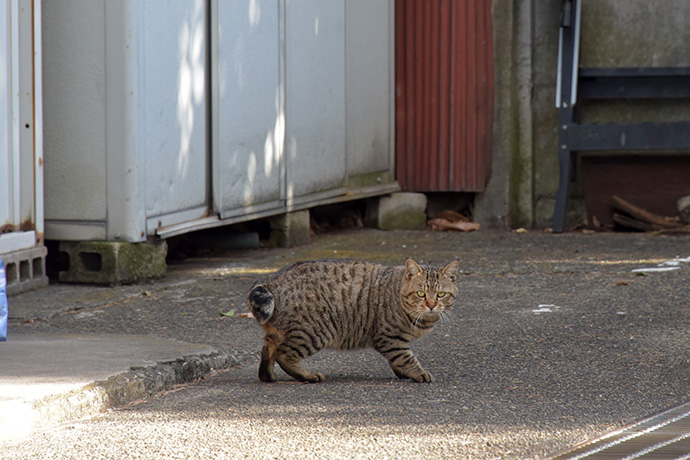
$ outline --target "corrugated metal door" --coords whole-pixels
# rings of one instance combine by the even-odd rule
[[[396,150],[397,178],[402,187],[412,191],[483,191],[489,175],[491,163],[491,138],[493,119],[493,51],[490,0],[397,0],[396,5]]]

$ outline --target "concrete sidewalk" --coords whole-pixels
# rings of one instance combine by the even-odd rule
[[[175,384],[191,381],[206,374],[213,368],[223,368],[234,362],[233,357],[209,347],[149,336],[114,334],[28,332],[20,330],[10,335],[8,342],[0,344],[0,414],[0,442],[24,437],[35,430],[66,421],[95,415],[109,408],[124,405],[170,387]]]
[[[51,319],[62,316],[88,317],[92,311],[131,301],[150,293],[144,289],[169,289],[176,284],[168,279],[151,284],[104,287],[84,285],[55,285],[9,298],[9,326],[8,341],[0,343],[0,417],[0,443],[25,437],[36,431],[68,421],[96,415],[111,408],[123,406],[179,384],[200,379],[217,369],[223,369],[238,363],[234,354],[209,345],[192,343],[153,335],[95,331],[74,331],[51,327]]]
[[[138,400],[181,383],[199,379],[213,371],[256,361],[261,331],[253,321],[238,317],[245,311],[246,292],[256,278],[301,258],[350,257],[397,265],[410,256],[422,262],[440,264],[452,258],[461,259],[461,284],[466,319],[455,324],[464,331],[455,335],[452,343],[438,348],[438,362],[448,364],[445,382],[454,379],[485,386],[480,396],[463,389],[467,418],[476,404],[479,420],[506,420],[491,399],[515,393],[514,423],[557,399],[560,408],[568,407],[570,412],[557,420],[564,425],[553,433],[567,432],[572,419],[573,433],[599,433],[593,421],[599,416],[608,431],[613,420],[629,423],[690,399],[685,383],[690,372],[690,336],[687,332],[690,303],[690,239],[683,237],[657,237],[637,234],[561,235],[483,231],[470,234],[423,232],[385,232],[363,229],[318,236],[308,245],[293,249],[251,250],[208,254],[169,267],[169,275],[160,281],[127,286],[101,287],[78,285],[59,285],[9,298],[10,326],[8,342],[0,343],[0,441],[10,440],[57,423],[91,415]],[[616,402],[582,395],[614,395],[624,386],[644,392]],[[544,365],[559,376],[558,385],[545,385]],[[458,352],[465,349],[462,367],[450,366]],[[552,443],[562,449],[574,444],[570,438]],[[623,367],[642,363],[642,367],[622,372]],[[491,389],[487,382],[506,382]],[[556,392],[552,399],[543,392]],[[239,399],[249,402],[251,394]]]

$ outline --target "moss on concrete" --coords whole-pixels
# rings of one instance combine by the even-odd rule
[[[351,188],[359,188],[379,185],[393,182],[391,175],[388,171],[380,171],[378,172],[368,173],[351,176],[348,177],[348,186]]]
[[[407,210],[403,209],[398,212],[384,217],[379,223],[379,228],[383,230],[423,230],[426,226],[426,214],[413,210]]]
[[[140,243],[118,242],[61,242],[60,250],[68,254],[70,262],[68,270],[60,273],[59,278],[61,282],[71,282],[101,284],[126,284],[148,279],[164,277],[167,269],[166,263],[167,245],[164,240],[153,242]]]
[[[427,203],[426,196],[420,193],[395,193],[388,196],[379,197],[370,201],[367,208],[367,214],[365,223],[369,226],[383,230],[421,230],[426,228],[427,220],[427,216],[425,212]]]
[[[167,246],[164,240],[156,243],[125,243],[120,247],[117,267],[120,279],[125,280],[137,281],[143,279],[164,277],[167,268],[166,264]]]

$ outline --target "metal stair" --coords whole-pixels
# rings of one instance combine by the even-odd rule
[[[593,100],[690,99],[690,67],[594,68],[580,68],[579,57],[582,0],[563,0],[559,38],[559,46],[556,99],[556,106],[559,110],[559,144],[558,151],[560,171],[560,178],[552,224],[553,231],[559,233],[564,230],[570,183],[574,178],[577,154],[583,152],[640,151],[685,150],[690,148],[690,121],[673,122],[615,123],[580,123],[580,109],[584,100]]]

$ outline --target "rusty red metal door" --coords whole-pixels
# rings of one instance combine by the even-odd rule
[[[412,191],[483,191],[489,176],[491,165],[491,140],[493,120],[493,49],[490,0],[396,0],[396,178],[404,189]]]

